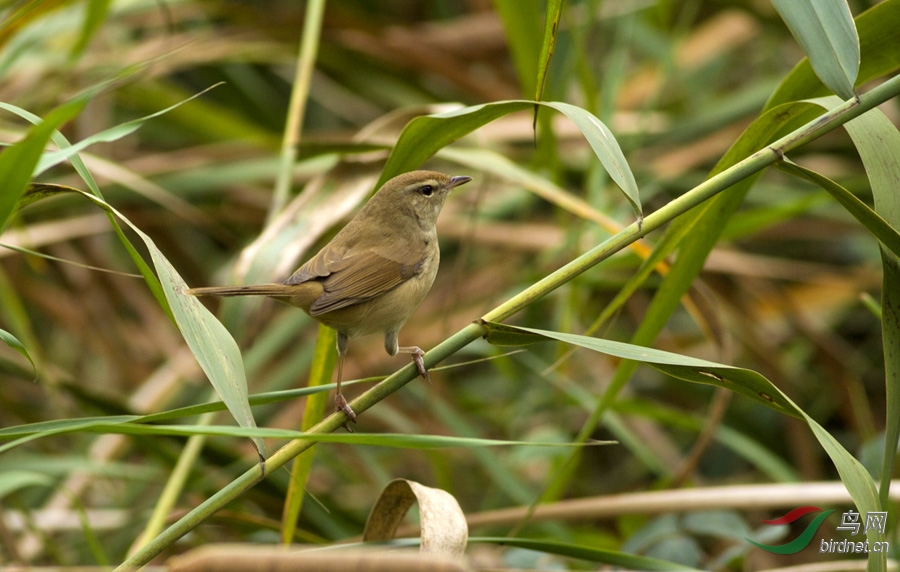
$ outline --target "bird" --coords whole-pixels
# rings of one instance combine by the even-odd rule
[[[453,189],[472,180],[470,176],[450,176],[436,171],[418,170],[399,175],[385,182],[364,206],[327,244],[283,282],[255,285],[190,288],[184,293],[195,296],[266,296],[302,309],[311,317],[336,330],[338,362],[335,402],[336,410],[344,413],[347,419],[343,425],[349,430],[349,422],[357,423],[357,416],[341,391],[343,364],[350,339],[376,333],[383,333],[385,351],[392,357],[400,353],[410,354],[421,376],[430,381],[424,362],[424,351],[417,346],[400,346],[397,334],[429,292],[438,271],[440,258],[436,222],[447,197]]]

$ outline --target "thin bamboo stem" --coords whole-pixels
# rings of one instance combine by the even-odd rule
[[[283,138],[279,164],[272,200],[267,219],[268,224],[283,210],[288,201],[296,158],[310,89],[312,74],[315,67],[325,4],[325,0],[310,0],[307,5],[301,42],[298,56],[298,60]]]

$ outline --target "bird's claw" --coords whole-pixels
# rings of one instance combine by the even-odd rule
[[[357,416],[342,394],[337,394],[335,397],[336,410],[344,413],[348,420],[342,426],[349,432],[353,432],[349,422],[356,423],[357,421]]]
[[[424,359],[425,352],[417,347],[411,353],[414,362],[417,368],[419,375],[425,379],[430,385],[431,382],[430,377],[424,363]]]

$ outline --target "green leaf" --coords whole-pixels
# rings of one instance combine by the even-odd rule
[[[0,428],[0,441],[25,437],[29,438],[47,436],[69,431],[71,427],[76,427],[78,431],[91,424],[101,425],[126,422],[139,423],[156,423],[200,415],[206,413],[227,410],[226,406],[221,400],[207,403],[182,407],[167,411],[140,416],[134,415],[101,416],[97,417],[46,421],[3,428]],[[327,385],[269,392],[253,395],[249,400],[251,405],[263,405],[282,402],[320,393],[326,393],[336,388],[334,383]],[[344,386],[360,382],[344,381]],[[8,450],[0,447],[0,452]]]
[[[157,301],[171,317],[171,313],[156,277],[138,252],[125,235],[112,213],[106,212],[116,234],[140,272]],[[70,157],[70,161],[74,169],[85,182],[93,194],[102,198],[102,193],[81,158],[77,154]],[[35,124],[40,122],[40,118],[25,110],[0,101],[0,108],[10,111]],[[60,132],[56,131],[51,135],[51,139],[61,150],[71,146],[67,139]],[[26,201],[19,205],[21,209],[30,202]],[[32,186],[28,192],[34,192],[37,190]]]
[[[846,128],[858,150],[868,175],[875,203],[875,213],[846,191],[835,189],[836,185],[822,177],[796,166],[784,165],[784,169],[819,183],[830,192],[882,242],[883,285],[882,290],[882,332],[885,366],[886,413],[885,445],[881,470],[879,502],[886,507],[897,450],[896,444],[900,436],[900,343],[900,259],[898,255],[895,236],[900,225],[900,202],[896,190],[900,184],[900,165],[895,154],[900,147],[900,132],[880,110],[875,109],[846,124]],[[837,97],[820,98],[815,102],[828,109],[841,103]],[[871,563],[884,567],[883,557],[873,555]]]
[[[426,450],[465,447],[531,446],[538,447],[558,447],[565,448],[616,444],[612,441],[591,441],[583,444],[573,443],[488,439],[440,435],[375,433],[310,433],[286,429],[205,425],[162,425],[135,423],[127,420],[112,423],[99,419],[66,420],[51,431],[47,430],[34,436],[39,437],[82,432],[108,434],[143,435],[159,435],[189,437],[198,435],[258,439],[266,438],[352,444]]]
[[[875,78],[891,73],[900,67],[900,0],[887,0],[873,6],[855,19],[855,23],[860,43],[860,66],[856,84],[866,83]],[[767,109],[777,104],[825,95],[829,91],[817,77],[808,58],[800,62],[782,82],[767,102]]]
[[[581,131],[603,166],[625,194],[639,218],[642,216],[636,181],[620,147],[610,130],[595,116],[585,109],[563,102],[538,102],[523,100],[509,100],[473,106],[415,118],[406,125],[391,153],[376,188],[394,176],[416,168],[439,150],[469,133],[494,120],[537,104],[555,109],[567,116]]]
[[[688,381],[720,387],[731,390],[752,400],[792,416],[801,417],[801,411],[789,400],[768,380],[757,372],[747,369],[734,367],[664,351],[626,343],[579,335],[492,323],[484,323],[488,331],[487,341],[492,342],[498,332],[504,341],[513,332],[517,331],[528,339],[552,339],[579,346],[609,355],[647,364],[674,377]]]
[[[31,486],[37,486],[50,487],[54,484],[54,480],[46,475],[32,471],[14,470],[0,472],[0,499],[18,490]]]
[[[488,123],[506,115],[527,109],[535,103],[525,100],[511,100],[460,108],[446,112],[421,116],[412,120],[405,126],[391,152],[382,172],[381,177],[375,187],[380,188],[388,179],[405,172],[416,169],[436,152],[444,147]]]
[[[773,4],[807,55],[816,74],[826,86],[841,97],[847,99],[854,97],[854,88],[860,66],[860,51],[859,40],[852,16],[845,0],[773,0]]]
[[[207,88],[186,99],[180,101],[161,110],[140,118],[117,125],[94,134],[74,144],[67,145],[56,151],[45,153],[41,158],[35,171],[35,176],[49,169],[70,158],[86,148],[97,143],[114,142],[133,133],[148,121],[163,115],[199,97],[222,84],[218,83]],[[0,102],[0,107],[13,111],[8,105]]]
[[[844,125],[858,150],[871,185],[876,212],[895,230],[900,229],[900,197],[896,191],[900,186],[900,164],[897,154],[900,149],[900,132],[880,110],[875,109]],[[897,443],[900,438],[900,256],[895,252],[882,248],[883,279],[882,294],[882,333],[885,367],[886,413],[885,446],[880,483],[880,498],[883,505],[887,502],[897,451]],[[826,106],[834,105],[837,98],[826,98]]]
[[[534,99],[539,102],[542,98],[550,62],[554,51],[562,8],[563,4],[563,0],[547,0],[543,38],[540,54],[538,60],[538,69]]]
[[[14,336],[10,333],[0,328],[0,341],[4,342],[5,344],[26,358],[29,362],[31,364],[34,376],[37,377],[37,372],[35,364],[24,345]]]
[[[247,382],[239,347],[228,331],[196,297],[183,294],[189,287],[148,236],[117,213],[140,236],[147,246],[159,277],[160,283],[171,308],[176,322],[186,342],[218,394],[240,426],[245,427],[257,427],[249,405]],[[254,438],[253,441],[261,458],[265,457],[265,445],[261,438]]]
[[[534,80],[541,51],[542,30],[540,25],[542,12],[541,0],[494,0],[493,4],[502,21],[506,35],[507,42],[519,82],[521,93],[525,96],[535,93],[536,87]]]
[[[821,445],[833,462],[860,513],[881,511],[881,505],[875,484],[863,465],[841,446],[839,442],[770,381],[757,372],[639,346],[572,334],[506,325],[506,328],[514,328],[554,340],[561,341],[617,357],[644,363],[672,376],[687,381],[723,387],[783,413],[802,418],[806,422]],[[868,532],[870,541],[877,540],[875,529]],[[879,570],[879,556],[869,561]],[[486,322],[485,327],[493,328],[496,324]]]
[[[71,54],[73,58],[80,56],[83,52],[96,32],[101,26],[106,18],[111,0],[88,0],[86,4],[85,19],[77,43],[73,46]]]
[[[625,195],[639,219],[642,219],[642,210],[636,181],[624,155],[614,136],[604,123],[586,109],[566,103],[558,102],[548,102],[543,104],[561,112],[574,122],[584,135],[603,166]]]
[[[88,430],[98,425],[96,420],[89,418],[85,419],[68,419],[37,423],[19,427],[13,427],[0,430],[0,438],[6,435],[19,437],[14,440],[0,446],[0,454],[26,443],[37,439],[84,430]],[[139,416],[105,416],[103,422],[109,424],[136,420]]]
[[[150,237],[114,208],[100,198],[85,192],[69,187],[42,184],[32,186],[30,191],[43,198],[56,194],[73,192],[87,198],[128,225],[142,240],[149,252],[159,278],[160,286],[177,325],[198,362],[231,414],[241,427],[256,427],[249,404],[247,383],[239,348],[228,331],[197,298],[182,293],[189,288],[180,275],[157,247]],[[254,438],[254,443],[261,457],[265,457],[265,447],[261,438]],[[31,200],[31,196],[25,196],[25,202]]]
[[[16,210],[20,199],[32,178],[35,169],[47,143],[58,127],[78,114],[86,103],[86,98],[82,97],[68,102],[50,112],[46,117],[34,126],[23,140],[5,149],[0,155],[0,180],[2,184],[0,191],[0,233],[5,229]]]
[[[820,186],[830,194],[853,216],[861,223],[888,249],[897,256],[900,256],[900,233],[872,209],[848,190],[830,179],[820,174],[789,161],[777,164],[778,169],[790,174],[809,181]]]

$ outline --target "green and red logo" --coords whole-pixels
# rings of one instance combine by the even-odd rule
[[[764,523],[771,525],[778,525],[789,524],[808,514],[819,512],[820,513],[809,523],[804,531],[795,539],[785,544],[779,545],[767,545],[748,539],[753,544],[762,549],[772,553],[784,555],[794,554],[807,547],[818,529],[822,523],[835,509],[824,511],[821,508],[813,506],[803,506],[792,510],[780,518],[769,520],[763,520]]]

